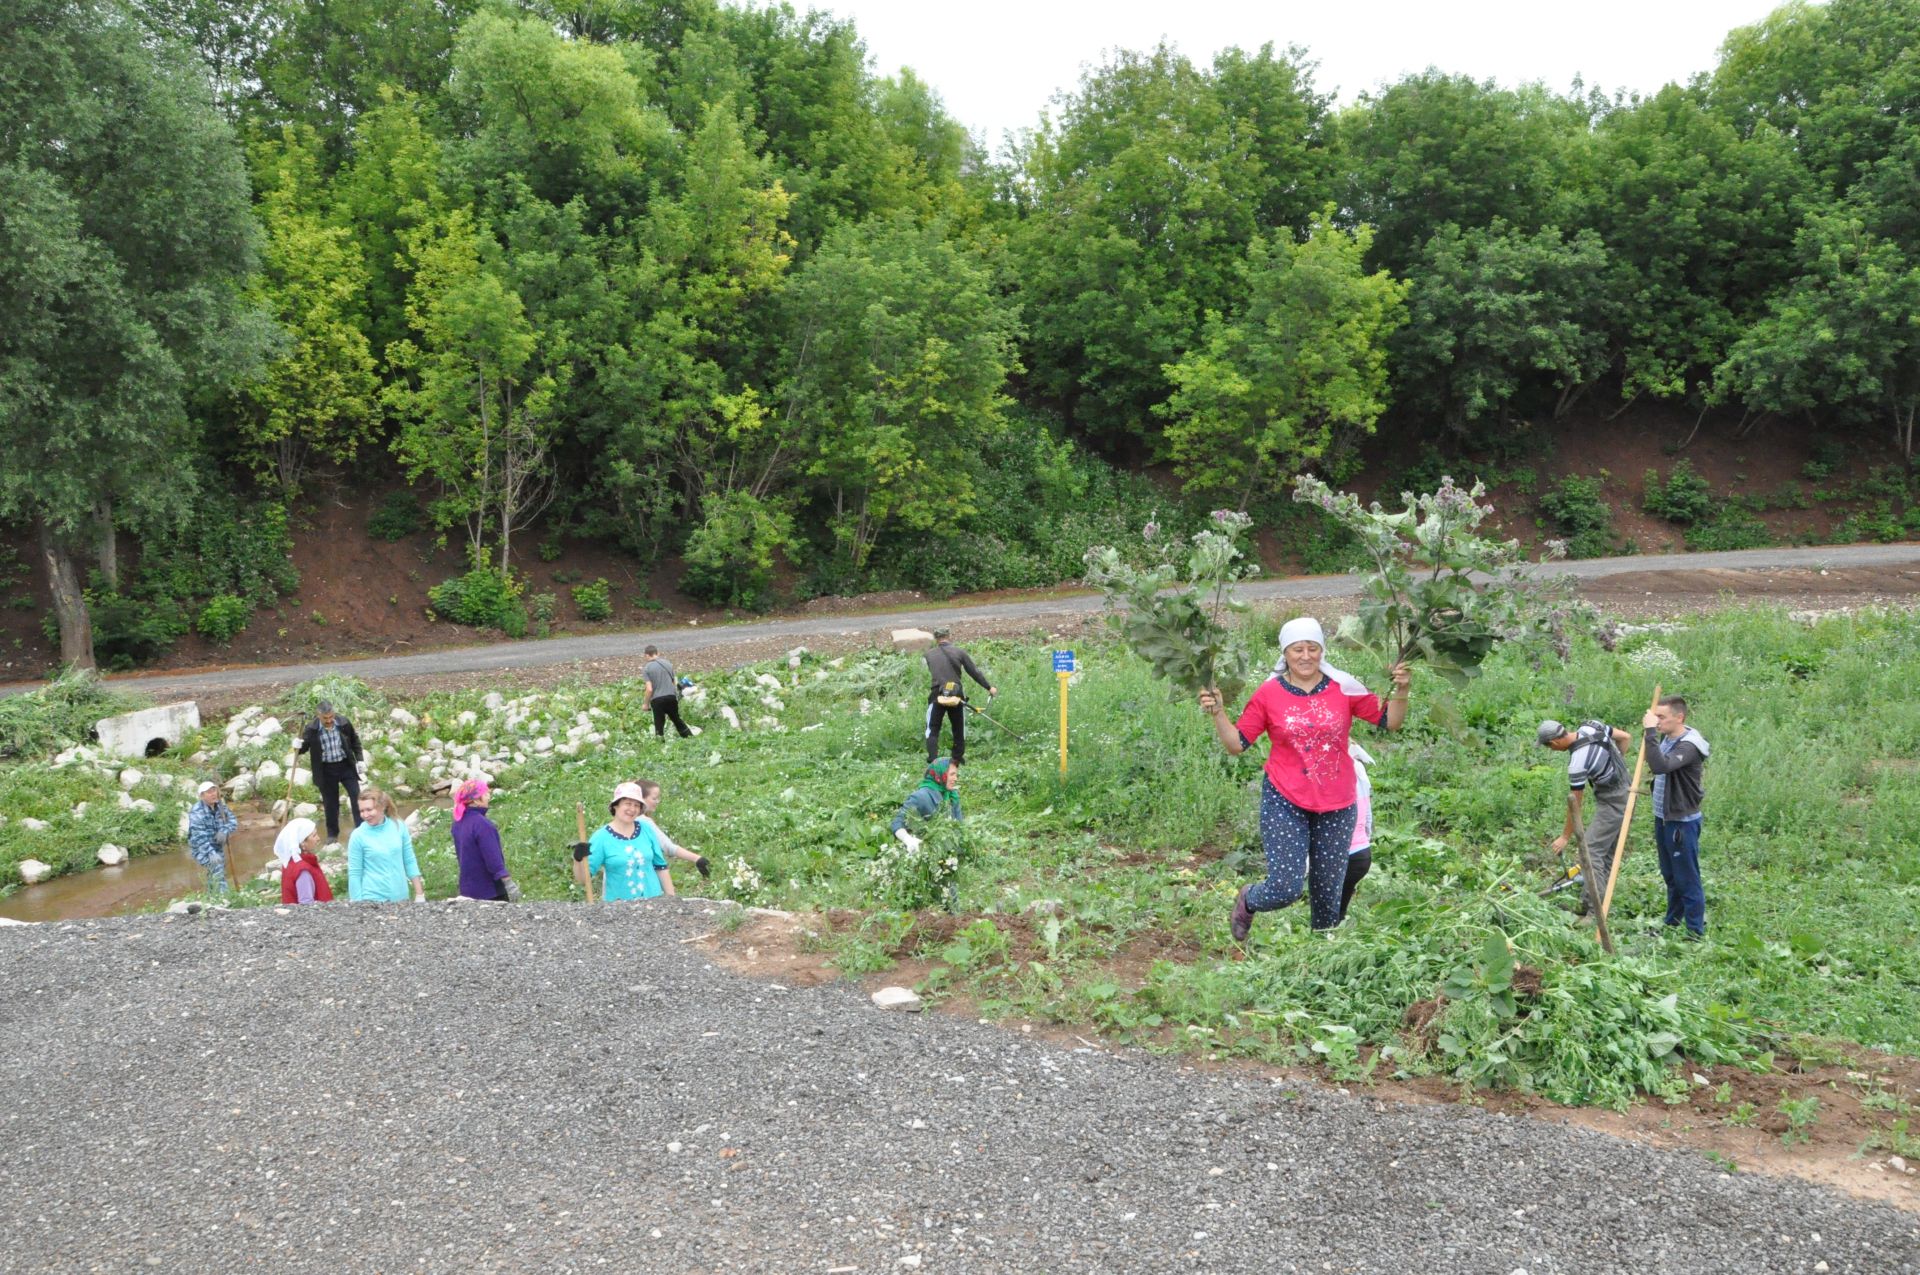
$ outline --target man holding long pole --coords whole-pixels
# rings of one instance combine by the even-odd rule
[[[1572,838],[1582,837],[1575,849],[1582,869],[1582,914],[1596,915],[1605,896],[1615,844],[1625,820],[1630,782],[1622,752],[1633,740],[1628,733],[1594,719],[1571,728],[1551,718],[1540,723],[1536,738],[1543,747],[1568,753],[1569,798],[1562,834],[1553,841],[1553,850],[1563,853]],[[1580,828],[1584,798],[1590,790],[1594,799],[1594,811],[1582,834]]]
[[[1705,937],[1705,900],[1698,862],[1704,765],[1710,749],[1706,740],[1687,723],[1688,707],[1685,698],[1674,695],[1661,698],[1643,718],[1646,764],[1654,776],[1652,794],[1660,869],[1667,888],[1666,927],[1678,926],[1684,919],[1691,940]]]

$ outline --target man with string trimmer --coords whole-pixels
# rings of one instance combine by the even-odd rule
[[[1615,846],[1625,814],[1630,777],[1621,751],[1633,741],[1627,732],[1596,720],[1587,721],[1572,729],[1552,719],[1541,722],[1536,735],[1540,745],[1568,754],[1569,797],[1563,832],[1552,842],[1556,853],[1563,853],[1571,837],[1579,836],[1584,795],[1591,790],[1595,808],[1578,846],[1583,892],[1579,915],[1598,915],[1611,867]]]
[[[953,746],[950,754],[954,765],[964,764],[966,704],[962,679],[964,674],[986,689],[990,698],[998,693],[963,649],[952,644],[949,628],[942,626],[932,630],[936,644],[923,654],[932,679],[926,718],[925,743],[929,766],[940,754],[941,725],[943,717],[951,723]]]

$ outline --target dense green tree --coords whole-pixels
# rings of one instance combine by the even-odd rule
[[[1338,150],[1351,216],[1376,228],[1372,260],[1400,276],[1414,271],[1429,238],[1449,224],[1465,229],[1484,228],[1497,218],[1528,234],[1548,224],[1576,224],[1588,163],[1585,151],[1592,107],[1533,84],[1512,90],[1431,69],[1405,78],[1374,94],[1365,94],[1338,119]]]
[[[489,532],[496,537],[500,573],[511,567],[511,536],[544,508],[552,493],[550,464],[557,365],[562,353],[553,334],[539,332],[528,322],[521,298],[501,280],[495,242],[464,208],[414,230],[408,245],[415,264],[407,311],[416,336],[396,343],[388,356],[403,378],[388,387],[386,400],[403,422],[393,447],[411,478],[430,477],[442,491],[434,512],[442,527],[464,521],[473,564],[485,562]]]
[[[1231,319],[1210,313],[1201,345],[1166,371],[1176,390],[1165,405],[1167,447],[1188,490],[1222,495],[1243,509],[1256,492],[1324,456],[1339,436],[1370,432],[1387,403],[1386,338],[1403,321],[1405,286],[1382,272],[1368,274],[1363,263],[1371,233],[1364,227],[1351,235],[1333,226],[1331,206],[1303,241],[1254,239],[1244,267],[1245,300]]]
[[[854,570],[863,566],[876,541],[894,525],[922,530],[963,520],[973,507],[977,475],[994,439],[1005,426],[1003,385],[1014,368],[1018,323],[1012,308],[995,293],[990,272],[932,228],[897,218],[836,228],[815,256],[796,271],[788,291],[787,370],[782,389],[791,430],[787,442],[801,450],[801,470],[822,505],[838,554]]]
[[[1763,310],[1770,293],[1791,270],[1793,237],[1808,184],[1788,139],[1764,124],[1742,137],[1727,121],[1707,108],[1699,92],[1670,86],[1652,97],[1609,115],[1600,124],[1591,224],[1606,241],[1615,273],[1614,290],[1620,306],[1618,345],[1622,394],[1702,400],[1710,378],[1734,341]]]
[[[1395,375],[1404,394],[1416,408],[1434,413],[1458,433],[1490,415],[1507,424],[1515,407],[1549,406],[1556,416],[1609,365],[1607,334],[1612,317],[1607,252],[1598,235],[1587,229],[1568,236],[1552,226],[1529,234],[1496,220],[1488,227],[1464,230],[1449,224],[1431,237],[1411,273],[1407,323],[1395,342]]]
[[[360,117],[383,101],[383,91],[395,90],[443,107],[455,37],[463,21],[478,7],[477,0],[325,0],[325,4],[288,2],[283,26],[253,62],[260,88],[246,118],[268,129],[291,123],[310,125],[331,149],[345,145]]]
[[[1891,424],[1895,440],[1909,459],[1914,455],[1916,415],[1920,410],[1920,263],[1893,243],[1874,234],[1855,210],[1839,209],[1811,216],[1795,242],[1801,268],[1795,282],[1776,299],[1768,314],[1734,345],[1717,378],[1716,390],[1755,409],[1779,412],[1823,412]]]
[[[257,304],[277,319],[286,337],[260,378],[241,387],[242,412],[238,424],[244,456],[258,476],[272,478],[286,494],[294,493],[313,454],[337,462],[349,462],[372,437],[381,420],[377,362],[368,340],[365,307],[370,274],[351,229],[337,222],[321,177],[319,144],[310,129],[289,127],[281,139],[256,145],[254,169],[265,236],[264,261],[252,289]]]
[[[267,345],[271,326],[247,303],[243,286],[259,255],[242,152],[214,105],[204,69],[176,46],[154,38],[131,11],[109,0],[17,0],[0,26],[9,58],[0,82],[0,515],[35,524],[60,623],[63,661],[92,668],[91,629],[74,556],[76,541],[122,525],[151,526],[179,518],[192,496],[194,434],[184,408],[187,393],[224,384],[253,370]]]
[[[1152,437],[1153,409],[1169,392],[1163,370],[1195,347],[1207,312],[1228,310],[1238,298],[1240,260],[1256,234],[1299,233],[1327,197],[1328,167],[1318,134],[1326,107],[1297,53],[1226,51],[1206,70],[1163,46],[1147,54],[1121,53],[1058,101],[1058,121],[1045,121],[1026,147],[1019,195],[1025,214],[1012,236],[1031,337],[1027,359],[1037,388],[1067,407],[1074,421],[1099,435]]]

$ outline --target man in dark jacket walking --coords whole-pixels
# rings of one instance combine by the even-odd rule
[[[1677,926],[1684,919],[1691,939],[1705,936],[1705,901],[1699,866],[1699,846],[1704,767],[1710,748],[1705,738],[1687,724],[1688,704],[1681,696],[1666,696],[1643,717],[1647,764],[1654,777],[1652,792],[1660,870],[1667,887],[1666,926]]]
[[[966,652],[953,644],[947,626],[933,629],[936,644],[923,654],[932,680],[927,711],[925,741],[929,766],[939,755],[942,717],[950,721],[953,739],[951,758],[955,765],[963,764],[965,751],[964,693],[963,674],[969,676],[992,696],[998,693],[987,678],[974,664]]]
[[[305,729],[296,755],[311,753],[314,781],[322,796],[328,841],[339,841],[339,795],[342,786],[347,791],[349,812],[356,827],[360,824],[358,809],[359,785],[358,767],[365,755],[353,723],[336,713],[331,701],[321,700],[317,706],[317,717]]]

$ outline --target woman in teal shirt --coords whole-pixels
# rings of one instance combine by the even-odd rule
[[[586,842],[574,845],[576,878],[585,889],[594,874],[603,874],[602,901],[640,900],[676,893],[659,839],[651,824],[640,820],[645,804],[643,792],[632,782],[618,785],[609,806],[611,819]]]
[[[406,901],[410,882],[414,901],[425,902],[424,883],[406,823],[394,818],[391,800],[378,787],[363,789],[358,801],[361,823],[351,834],[348,845],[349,901],[399,902]]]

